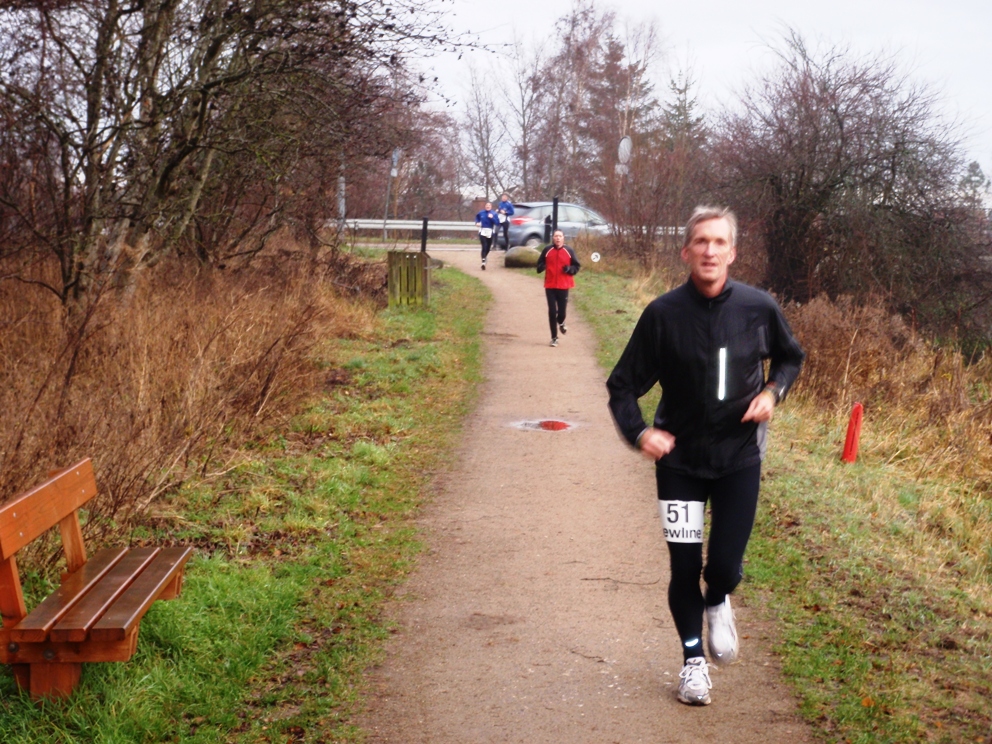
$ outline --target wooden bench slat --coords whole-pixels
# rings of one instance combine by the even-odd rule
[[[10,639],[16,642],[44,642],[57,622],[105,576],[127,552],[126,548],[101,550],[84,564],[82,568],[69,576],[61,586],[50,596],[37,605],[27,617],[11,630]]]
[[[66,469],[38,486],[0,507],[0,558],[7,559],[14,555],[17,551],[54,526],[81,506],[96,494],[96,485],[91,461],[87,458]]]
[[[114,602],[141,573],[152,560],[159,548],[137,548],[128,551],[93,589],[77,602],[63,618],[50,630],[49,639],[53,642],[81,642],[86,640],[90,630]]]
[[[182,571],[186,562],[192,554],[192,548],[162,548],[152,562],[115,602],[93,627],[90,632],[91,640],[99,642],[122,641],[138,624],[151,605]]]

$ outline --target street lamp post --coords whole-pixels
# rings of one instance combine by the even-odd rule
[[[383,241],[387,241],[387,227],[388,213],[390,198],[390,193],[392,180],[398,176],[398,163],[401,151],[400,148],[395,148],[392,153],[391,169],[387,181],[387,186],[383,226]]]

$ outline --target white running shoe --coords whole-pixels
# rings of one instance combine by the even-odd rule
[[[720,605],[706,608],[706,612],[708,624],[708,646],[712,660],[719,665],[726,665],[734,662],[738,659],[739,646],[734,614],[731,608],[728,595]]]
[[[711,701],[710,690],[712,686],[708,671],[708,665],[704,657],[694,657],[687,660],[679,675],[680,681],[677,696],[679,701],[689,705],[709,705]]]
[[[560,323],[560,331],[563,335],[567,333],[567,328],[566,326],[563,322],[561,325]]]
[[[556,338],[552,338],[550,344],[551,347],[557,347],[558,343],[558,339]]]

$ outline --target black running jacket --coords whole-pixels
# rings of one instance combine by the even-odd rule
[[[607,381],[610,409],[619,432],[633,447],[646,427],[637,401],[659,381],[663,392],[654,419],[654,426],[675,435],[675,447],[657,465],[698,477],[716,478],[759,463],[763,457],[767,423],[740,422],[752,400],[766,385],[763,360],[770,359],[768,382],[775,382],[780,402],[798,375],[805,355],[793,336],[778,303],[764,291],[729,279],[721,294],[711,299],[700,294],[691,281],[655,299],[642,314],[621,357]]]

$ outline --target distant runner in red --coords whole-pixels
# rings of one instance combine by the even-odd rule
[[[554,347],[558,346],[558,330],[563,336],[568,332],[565,323],[568,297],[568,290],[574,286],[574,275],[578,273],[580,265],[573,249],[565,244],[564,233],[557,229],[552,236],[552,244],[546,247],[539,257],[536,269],[538,273],[545,272],[544,286],[548,307],[551,341],[550,346]]]

